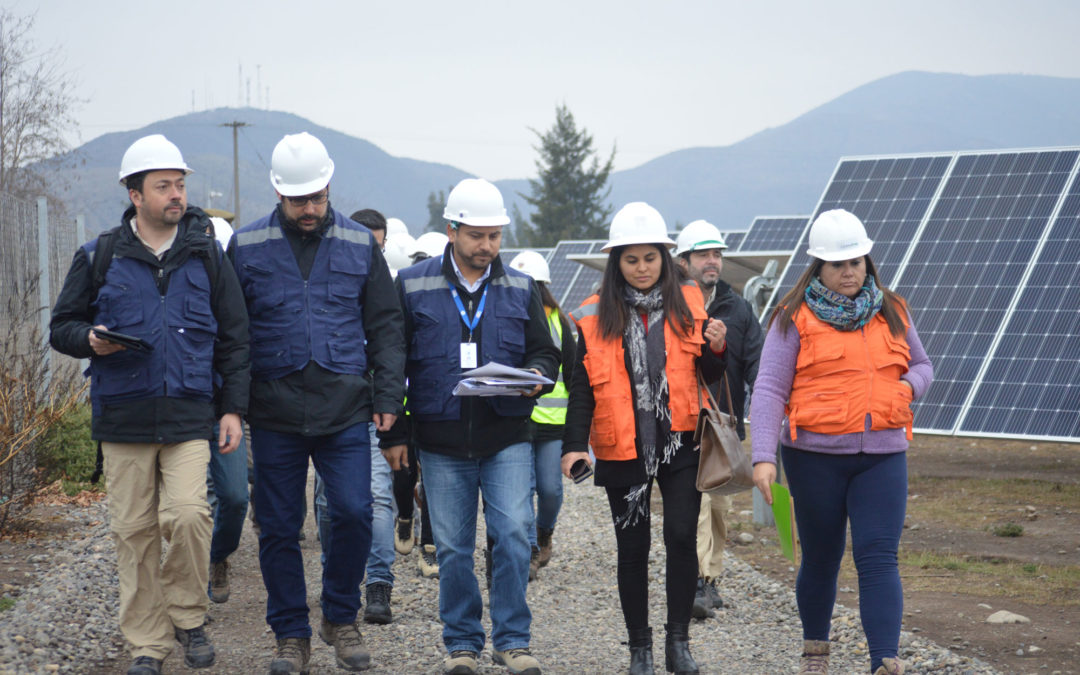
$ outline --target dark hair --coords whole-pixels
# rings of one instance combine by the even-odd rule
[[[604,272],[599,293],[599,324],[602,337],[610,339],[620,338],[624,332],[631,313],[623,296],[623,290],[627,285],[620,268],[620,257],[629,246],[618,246],[611,250]],[[659,281],[663,303],[663,312],[670,326],[675,332],[689,335],[694,325],[692,314],[681,291],[678,272],[668,250],[662,244],[649,244],[661,253],[661,271]]]
[[[804,271],[790,291],[783,296],[770,316],[769,327],[777,322],[781,331],[785,333],[793,321],[794,315],[804,303],[805,292],[814,277],[818,276],[822,267],[827,261],[815,258],[813,263]],[[867,275],[873,276],[883,295],[881,314],[885,319],[892,335],[899,337],[905,334],[906,329],[900,313],[906,304],[902,297],[883,286],[878,272],[869,254],[864,256]]]
[[[125,180],[125,186],[130,190],[135,190],[141,194],[143,191],[143,187],[145,179],[149,171],[142,171],[128,176]]]
[[[350,219],[365,226],[371,231],[381,230],[385,231],[387,228],[387,220],[381,213],[373,209],[362,209],[351,214]]]

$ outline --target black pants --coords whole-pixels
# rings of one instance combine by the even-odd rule
[[[686,624],[690,622],[698,572],[696,545],[697,518],[700,505],[700,494],[696,488],[696,465],[685,465],[674,470],[662,463],[655,478],[663,499],[663,532],[666,555],[667,622]],[[648,627],[648,563],[651,544],[650,518],[646,516],[631,526],[615,526],[617,546],[617,577],[620,600],[627,629],[632,630]],[[633,486],[606,488],[613,519],[626,512],[626,496]],[[652,482],[648,491],[651,496]]]
[[[414,514],[414,489],[417,485],[420,469],[417,455],[411,442],[408,446],[408,467],[393,472],[393,492],[398,508],[398,517],[404,519],[412,519]],[[421,507],[420,538],[420,545],[430,545],[434,544],[432,533],[427,512],[426,498],[424,494],[423,485],[421,481],[419,498]]]

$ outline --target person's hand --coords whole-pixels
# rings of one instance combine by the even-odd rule
[[[88,337],[89,345],[97,356],[106,356],[117,352],[126,349],[124,346],[110,342],[99,337],[94,332],[92,328],[88,333]],[[108,330],[106,326],[102,325],[93,326],[94,329],[104,330]]]
[[[727,328],[723,321],[718,319],[709,319],[706,325],[705,332],[705,338],[709,341],[710,347],[714,353],[721,353],[725,348]]]
[[[587,463],[592,464],[590,460],[587,452],[571,452],[562,456],[561,461],[561,469],[563,474],[568,478],[572,478],[570,474],[571,467],[579,460],[584,459]]]
[[[380,450],[384,458],[390,466],[392,470],[396,471],[409,466],[408,459],[407,445],[401,444]]]
[[[390,431],[396,420],[396,415],[391,413],[373,413],[373,422],[375,423],[377,431],[383,432]]]
[[[523,394],[526,397],[534,397],[539,394],[541,390],[543,385],[537,384],[529,393]],[[543,375],[538,369],[534,368],[530,368],[529,370],[543,377]]]
[[[913,385],[907,380],[901,379],[900,382],[904,385],[906,385],[911,392],[912,396],[914,395]]]
[[[753,482],[762,494],[767,504],[771,505],[773,501],[771,490],[771,485],[775,480],[777,472],[775,463],[767,462],[759,462],[754,465],[753,470]]]
[[[228,454],[237,449],[243,436],[242,422],[239,414],[233,413],[227,413],[222,416],[220,420],[220,429],[218,441],[219,450],[221,454]]]

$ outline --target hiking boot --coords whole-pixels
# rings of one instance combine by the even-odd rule
[[[628,644],[631,656],[630,665],[628,675],[655,675],[652,641],[652,628],[629,629],[629,640]]]
[[[224,603],[228,601],[230,594],[230,588],[228,576],[228,563],[226,559],[218,563],[211,563],[210,570],[210,575],[209,598],[215,603]]]
[[[679,675],[700,675],[698,665],[690,653],[688,645],[688,624],[665,624],[666,633],[665,650],[665,663],[667,671]]]
[[[540,554],[538,547],[533,547],[531,551],[529,566],[529,575],[528,577],[529,581],[535,581],[538,576],[538,571],[540,566],[539,561]]]
[[[160,675],[162,667],[162,660],[157,659],[149,656],[140,656],[135,658],[132,664],[127,671],[127,675]]]
[[[444,662],[443,673],[446,675],[477,675],[478,671],[478,662],[476,653],[468,650],[456,650],[451,652]]]
[[[515,648],[504,651],[493,650],[492,659],[496,665],[505,665],[512,675],[541,675],[541,668],[537,659],[531,655],[530,648]]]
[[[439,574],[439,567],[436,554],[436,546],[428,544],[421,547],[419,563],[419,567],[421,574],[424,578],[438,578]]]
[[[830,643],[826,640],[804,640],[804,645],[800,663],[799,675],[827,675],[830,649]]]
[[[396,552],[402,555],[408,555],[412,551],[416,541],[413,525],[413,519],[396,518],[395,535],[394,544]]]
[[[717,580],[714,578],[706,582],[706,590],[707,594],[711,600],[711,604],[712,608],[719,609],[724,607],[724,603],[719,594],[716,584],[717,584]]]
[[[905,664],[897,658],[885,657],[882,661],[882,665],[875,671],[874,675],[902,675],[905,671]]]
[[[270,665],[269,675],[307,675],[309,671],[310,649],[310,638],[291,637],[278,640],[276,654]]]
[[[366,603],[363,619],[366,623],[377,624],[387,624],[392,622],[392,613],[390,605],[392,587],[389,583],[381,582],[366,585]]]
[[[215,650],[205,634],[203,626],[185,630],[174,626],[174,633],[177,640],[184,648],[184,663],[190,668],[205,668],[211,666],[215,659]]]
[[[709,595],[707,589],[708,584],[700,576],[697,580],[697,585],[691,613],[693,618],[701,620],[716,615],[712,609],[712,599]]]
[[[346,670],[353,671],[365,670],[370,667],[370,654],[364,647],[361,633],[355,623],[345,624],[333,624],[324,617],[320,627],[320,637],[329,645],[334,647],[338,666]]]
[[[552,543],[553,529],[537,527],[537,543],[539,550],[539,567],[542,568],[548,564],[552,555]]]

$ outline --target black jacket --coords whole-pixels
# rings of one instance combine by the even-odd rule
[[[740,439],[745,439],[744,417],[747,392],[752,392],[758,369],[759,360],[764,338],[760,325],[748,301],[741,297],[725,282],[720,280],[715,289],[714,298],[707,309],[708,316],[724,321],[727,328],[726,366],[737,423],[737,431]],[[710,386],[721,410],[728,411],[722,380]]]
[[[211,307],[219,326],[214,351],[214,369],[223,379],[214,404],[193,399],[158,397],[105,406],[92,422],[93,439],[111,442],[147,443],[170,443],[210,438],[215,418],[226,413],[246,414],[250,379],[249,366],[248,318],[242,293],[232,266],[219,260],[216,277],[211,284]],[[136,237],[129,224],[136,211],[129,205],[114,236],[114,256],[135,259],[149,268],[148,284],[153,278],[161,295],[166,292],[171,274],[193,256],[221,255],[208,218],[199,208],[189,207],[178,225],[175,241],[160,262]],[[81,248],[76,252],[53,311],[50,326],[50,342],[54,349],[75,358],[96,358],[89,344],[95,290],[91,262],[86,252]]]
[[[491,457],[511,444],[530,441],[529,417],[505,417],[497,414],[482,397],[462,397],[460,420],[415,423],[407,416],[399,417],[398,422],[391,431],[380,435],[380,447],[384,449],[411,441],[422,450],[460,458]],[[553,343],[537,287],[532,284],[528,310],[529,318],[525,328],[525,353],[522,368],[535,368],[548,378],[556,379],[560,355],[558,347]],[[442,259],[441,273],[457,290],[464,304],[475,308],[487,283],[506,274],[497,255],[491,264],[490,277],[473,293],[469,293],[458,281],[451,260],[451,245],[448,245]],[[411,344],[413,329],[413,317],[405,313],[405,345]],[[399,300],[404,308],[404,290],[400,279],[396,283]],[[461,343],[468,340],[468,331],[460,321]],[[480,323],[473,332],[473,341],[479,343],[482,327]],[[554,385],[545,385],[539,395],[550,392]]]

